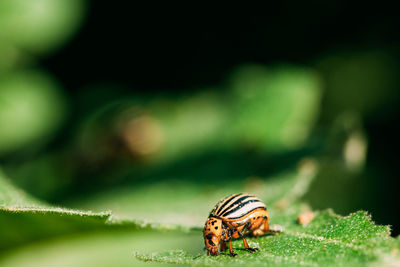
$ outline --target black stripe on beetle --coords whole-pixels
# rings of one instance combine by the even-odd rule
[[[222,214],[222,217],[224,213],[227,213],[225,212],[234,206],[237,205],[245,200],[251,196],[246,195],[242,197],[241,197],[238,199],[233,203],[217,214],[220,215]]]
[[[254,208],[247,213],[246,216],[248,214],[257,209],[262,209],[267,210],[265,208],[261,207],[256,207]],[[238,219],[246,215],[242,215],[241,216],[230,218],[229,219],[233,220]],[[242,225],[244,224],[239,224]]]
[[[239,195],[241,195],[240,192],[239,194],[235,194],[230,197],[230,198],[226,200],[222,200],[219,204],[220,206],[217,208],[216,206],[216,211],[215,209],[214,214],[219,214],[221,210],[222,209],[224,208],[226,204],[230,202],[232,200]]]
[[[220,216],[226,217],[224,216],[228,216],[238,210],[244,208],[245,210],[246,206],[245,208],[246,205],[251,203],[260,202],[261,204],[261,201],[255,199],[253,200],[249,200],[243,203],[242,203],[234,208],[230,210],[227,211]],[[248,213],[250,212],[246,212],[246,214]],[[242,216],[245,215],[244,213]]]

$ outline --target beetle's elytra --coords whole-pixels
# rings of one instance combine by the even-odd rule
[[[224,251],[226,248],[226,242],[229,242],[229,251],[231,256],[238,256],[234,252],[232,246],[232,238],[243,238],[244,248],[251,253],[259,250],[255,248],[250,248],[244,236],[244,235],[249,233],[254,236],[260,236],[269,231],[269,227],[268,222],[269,218],[265,204],[257,197],[242,193],[241,193],[231,195],[220,200],[211,212],[205,224],[203,231],[203,235],[207,252],[210,255],[218,255],[220,251]]]

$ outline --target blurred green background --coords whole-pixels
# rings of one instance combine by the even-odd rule
[[[175,196],[185,202],[185,196],[234,184],[257,185],[261,178],[270,177],[292,169],[304,158],[315,158],[321,167],[304,200],[316,209],[332,208],[341,215],[361,209],[369,211],[377,223],[392,225],[394,237],[400,233],[399,179],[397,170],[399,141],[398,123],[400,82],[398,18],[393,9],[384,6],[378,14],[375,6],[361,6],[338,1],[309,5],[292,1],[271,4],[268,10],[231,13],[214,10],[200,11],[166,11],[166,7],[129,6],[124,3],[112,4],[108,1],[60,0],[2,0],[0,4],[0,167],[15,185],[39,199],[55,205],[89,209],[111,210],[121,216],[180,224],[186,224],[178,217],[157,218],[157,214],[148,214],[137,200],[150,201],[155,198],[170,197],[173,189],[184,190]],[[137,240],[155,240],[155,233],[141,233]],[[67,241],[73,244],[81,244],[86,237],[76,236]],[[165,243],[171,243],[169,234],[165,234]],[[116,235],[124,235],[123,230],[118,230]]]

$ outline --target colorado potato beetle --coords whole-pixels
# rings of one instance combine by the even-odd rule
[[[242,193],[240,193],[231,195],[220,200],[211,212],[205,224],[203,231],[203,235],[207,254],[218,255],[220,251],[226,250],[226,242],[229,242],[229,251],[231,256],[234,257],[238,255],[234,253],[232,246],[232,238],[242,238],[245,249],[252,253],[257,251],[258,249],[254,248],[250,248],[244,236],[246,234],[250,234],[254,236],[260,236],[269,231],[268,216],[266,205],[257,197]]]

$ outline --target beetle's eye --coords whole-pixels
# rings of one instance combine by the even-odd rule
[[[206,237],[207,239],[211,240],[212,236],[212,234],[207,234]]]

